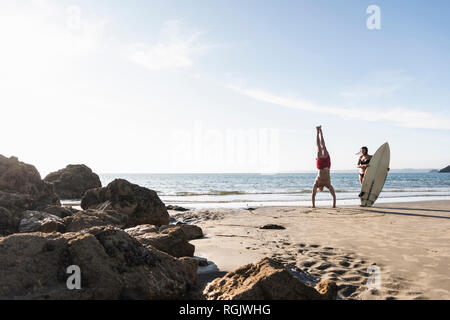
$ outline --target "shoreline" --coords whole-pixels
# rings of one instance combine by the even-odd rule
[[[249,263],[254,263],[265,257],[276,258],[288,267],[300,269],[307,272],[319,280],[331,279],[337,282],[340,287],[341,299],[450,299],[450,280],[448,276],[448,266],[450,262],[450,200],[380,204],[372,208],[364,208],[353,206],[343,206],[336,209],[320,207],[316,209],[305,207],[283,206],[254,208],[254,210],[232,209],[199,209],[184,213],[170,213],[175,217],[200,226],[205,234],[205,238],[190,242],[196,246],[195,255],[207,259],[217,265],[217,270],[211,273],[204,273],[199,281],[205,281]],[[367,290],[368,268],[374,264],[380,268],[381,285],[378,290]],[[273,224],[284,226],[285,230],[261,230],[260,226]]]
[[[170,201],[164,200],[164,197],[162,197],[164,203],[168,205],[175,205],[184,207],[190,210],[209,209],[245,209],[249,207],[254,208],[292,207],[311,207],[311,200],[288,201],[269,201],[265,202],[257,201],[229,202],[226,201],[222,202],[215,202],[195,203],[200,204],[195,206],[188,202]],[[431,195],[429,196],[403,197],[389,198],[379,198],[376,203],[375,207],[379,204],[393,204],[412,203],[423,202],[446,201],[450,201],[450,195],[436,196]],[[337,202],[338,207],[346,207],[358,205],[359,199],[338,199]],[[81,200],[61,200],[62,206],[67,206],[80,207]],[[319,198],[316,202],[317,207],[321,208],[329,206],[331,203],[331,199],[324,200]],[[213,206],[218,204],[222,204],[219,206]]]

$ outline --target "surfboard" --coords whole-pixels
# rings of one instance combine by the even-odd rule
[[[362,185],[360,196],[361,200],[361,206],[367,207],[371,207],[375,203],[379,196],[382,190],[386,180],[388,172],[390,161],[390,148],[388,143],[385,143],[379,148],[373,156],[369,164],[370,166],[366,171]]]

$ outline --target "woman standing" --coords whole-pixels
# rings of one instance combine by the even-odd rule
[[[318,125],[317,130],[317,157],[316,161],[317,163],[318,175],[315,181],[312,193],[312,207],[315,208],[315,200],[318,189],[321,193],[326,186],[331,194],[333,198],[333,208],[336,208],[336,197],[334,189],[331,184],[330,171],[331,165],[331,161],[330,156],[327,150],[323,136],[322,127]]]
[[[359,177],[360,184],[362,185],[365,174],[367,170],[370,166],[370,164],[369,164],[373,156],[368,154],[368,148],[364,146],[365,147],[362,147],[360,151],[360,155],[357,166],[360,170]]]

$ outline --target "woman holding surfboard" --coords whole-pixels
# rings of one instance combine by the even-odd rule
[[[361,206],[366,207],[370,207],[374,205],[382,190],[386,180],[389,171],[390,155],[390,148],[388,143],[385,143],[377,150],[373,156],[369,155],[367,147],[361,148],[361,154],[359,158],[357,166],[360,170],[359,178],[362,186],[359,196],[361,200]]]
[[[330,171],[331,165],[331,161],[330,156],[327,150],[323,136],[322,127],[318,125],[317,129],[317,157],[316,161],[317,163],[318,175],[315,181],[312,193],[312,207],[315,208],[315,200],[318,189],[321,193],[326,186],[331,194],[333,198],[333,208],[336,208],[336,197],[334,189],[331,184]]]
[[[360,184],[362,185],[365,174],[367,170],[370,166],[370,162],[373,156],[368,154],[368,148],[364,146],[360,150],[360,155],[357,166],[360,170],[359,177]]]

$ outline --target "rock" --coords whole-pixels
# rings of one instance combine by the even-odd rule
[[[265,258],[257,263],[244,266],[233,272],[228,273],[224,277],[216,279],[207,285],[203,292],[206,299],[211,300],[320,300],[329,298],[331,297],[323,295],[297,278],[281,264],[276,261],[269,258]]]
[[[14,215],[7,209],[2,207],[0,207],[0,236],[3,236],[18,232],[19,219]]]
[[[36,203],[32,196],[27,194],[14,193],[6,192],[0,190],[0,206],[10,210],[11,212],[16,213],[16,212],[20,213],[25,210],[36,208]]]
[[[19,225],[23,212],[29,210],[39,211],[44,208],[50,205],[55,206],[60,206],[59,200],[53,191],[53,187],[42,180],[39,173],[34,166],[20,162],[16,157],[6,158],[0,154],[0,235],[4,236],[14,233],[19,232]]]
[[[192,257],[196,247],[189,243],[186,235],[182,228],[178,227],[169,228],[161,232],[155,227],[150,225],[146,225],[124,230],[146,246],[151,246],[175,257]]]
[[[450,165],[446,167],[439,171],[441,173],[449,173],[450,171]]]
[[[61,218],[64,218],[75,214],[80,211],[71,207],[65,207],[53,205],[54,206],[48,206],[41,211],[46,212]]]
[[[157,299],[162,300],[182,299],[186,297],[191,287],[195,285],[197,278],[197,262],[192,258],[177,259],[151,247],[144,247],[135,239],[122,230],[111,227],[96,227],[83,232],[62,234],[58,233],[46,234],[42,233],[18,234],[0,238],[0,300],[9,299],[88,300],[93,299],[116,300],[140,299],[145,300]],[[67,285],[68,276],[67,269],[71,265],[79,266],[81,273],[81,290],[68,290]]]
[[[161,226],[169,224],[170,218],[164,203],[160,199],[155,191],[133,184],[125,180],[117,179],[109,184],[107,187],[88,190],[85,194],[82,199],[81,205],[83,209],[94,209],[99,205],[108,201],[113,209],[126,214],[130,217],[129,218],[127,227],[132,227],[143,224],[149,224]]]
[[[80,211],[70,216],[64,217],[63,222],[66,227],[66,232],[77,232],[94,227],[101,226],[114,226],[120,228],[126,227],[128,220],[128,215],[118,212],[114,210],[83,210],[85,211]]]
[[[285,230],[286,228],[282,226],[273,224],[268,224],[270,225],[267,225],[260,227],[260,229],[265,230]]]
[[[68,165],[67,167],[56,172],[51,173],[45,177],[44,181],[45,181],[53,185],[55,193],[59,196],[60,199],[81,199],[85,192],[90,189],[102,187],[99,176],[97,174],[93,173],[91,169],[85,165]]]
[[[60,232],[64,232],[65,226],[62,219],[58,217],[45,212],[33,211],[25,211],[23,214],[19,224],[19,232],[22,233],[41,232],[45,233]]]
[[[153,225],[140,225],[133,228],[129,228],[125,230],[127,233],[134,237],[137,237],[146,235],[148,233],[157,233],[159,232],[159,228]]]
[[[202,258],[196,257],[196,259],[198,262],[198,266],[201,267],[205,267],[209,265],[208,260],[206,258]]]
[[[317,284],[315,288],[322,296],[325,300],[336,300],[338,292],[338,288],[337,284],[333,281],[329,280],[325,280]]]
[[[183,212],[189,211],[190,210],[179,206],[173,205],[169,205],[166,207],[168,211],[169,210]]]
[[[7,158],[0,154],[0,190],[2,194],[0,196],[0,206],[16,211],[31,210],[37,210],[49,205],[60,205],[59,199],[54,192],[52,186],[42,180],[39,173],[34,166],[20,162],[15,157]]]
[[[185,235],[187,239],[187,240],[191,240],[200,239],[204,237],[203,232],[201,228],[197,226],[193,225],[183,224],[178,224],[180,225],[176,225],[160,226],[159,231],[163,233],[165,232],[169,232],[166,230],[180,229]]]

